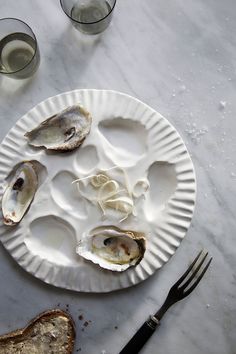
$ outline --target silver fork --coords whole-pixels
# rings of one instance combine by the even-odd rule
[[[172,305],[181,300],[190,294],[196,287],[204,275],[208,268],[212,260],[212,256],[206,264],[204,268],[202,267],[207,257],[208,251],[201,260],[200,259],[203,254],[201,250],[197,256],[186,271],[171,288],[163,304],[160,309],[143,324],[119,354],[135,354],[139,352],[154,332],[160,323],[160,321],[166,312]],[[197,264],[198,260],[200,260],[199,263]],[[197,266],[194,268],[195,264]],[[191,270],[193,272],[190,274]]]

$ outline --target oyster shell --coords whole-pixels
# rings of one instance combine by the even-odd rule
[[[74,105],[69,107],[61,112],[47,119],[40,124],[36,128],[25,134],[28,139],[29,145],[36,147],[43,147],[49,150],[68,151],[72,150],[80,146],[90,131],[91,124],[92,120],[90,113],[83,108],[79,105]]]
[[[12,171],[9,176],[9,181],[2,198],[2,206],[3,220],[6,225],[14,225],[20,222],[23,217],[24,216],[33,200],[35,194],[38,187],[38,178],[36,169],[34,165],[33,161],[27,161],[21,163],[15,167]]]
[[[89,260],[103,268],[114,271],[123,271],[127,269],[131,266],[136,266],[143,258],[145,251],[145,234],[133,231],[123,230],[114,226],[102,226],[91,230],[90,235],[88,235],[81,240],[76,250],[79,255],[88,260]]]

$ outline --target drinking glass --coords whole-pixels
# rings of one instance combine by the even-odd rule
[[[0,73],[9,77],[17,79],[22,79],[27,78],[33,75],[36,71],[39,65],[40,59],[40,55],[38,46],[36,38],[31,28],[24,22],[18,19],[14,18],[2,18],[0,21]]]
[[[73,26],[80,31],[86,34],[98,34],[104,31],[110,24],[114,8],[115,8],[116,0],[60,0],[61,6],[64,12],[70,19]]]

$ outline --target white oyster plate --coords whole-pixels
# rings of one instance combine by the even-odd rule
[[[25,270],[44,281],[59,287],[86,292],[105,292],[128,287],[143,281],[164,265],[175,252],[186,233],[191,221],[194,209],[196,193],[196,183],[194,169],[190,156],[181,138],[175,129],[165,118],[148,106],[135,98],[118,92],[105,90],[76,90],[49,98],[36,106],[20,119],[5,137],[0,147],[0,199],[2,196],[5,184],[5,179],[14,166],[22,160],[37,160],[45,167],[40,177],[40,186],[29,210],[18,226],[11,227],[0,224],[0,240],[11,255]],[[75,249],[82,234],[101,223],[101,212],[90,211],[91,205],[79,196],[75,186],[70,183],[76,178],[91,174],[99,169],[109,168],[115,165],[120,166],[126,170],[132,187],[140,178],[148,178],[150,187],[143,202],[140,222],[147,233],[147,249],[144,257],[139,265],[120,273],[105,270],[77,255]],[[24,134],[45,119],[69,106],[80,102],[92,114],[93,120],[91,131],[81,147],[70,153],[48,153],[41,149],[34,149],[28,146]],[[128,229],[131,217],[129,218],[118,226]],[[102,223],[110,224],[106,219]]]

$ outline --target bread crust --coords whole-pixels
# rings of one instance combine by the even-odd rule
[[[39,315],[30,321],[26,327],[11,332],[0,336],[0,347],[2,343],[3,344],[6,344],[11,341],[14,340],[18,341],[22,341],[27,338],[33,328],[37,322],[43,322],[49,319],[56,317],[61,316],[68,319],[69,332],[68,341],[68,354],[72,354],[74,346],[75,338],[76,335],[75,330],[75,325],[73,320],[71,316],[67,313],[59,309],[52,309],[54,310],[49,310],[39,314]]]

